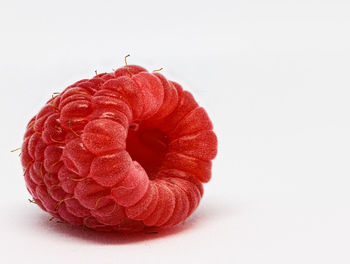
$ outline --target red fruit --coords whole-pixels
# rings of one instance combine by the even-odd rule
[[[205,110],[198,105],[190,93],[182,90],[179,84],[169,81],[160,73],[149,73],[143,67],[130,65],[119,69],[112,73],[100,74],[91,79],[84,79],[68,87],[61,93],[47,102],[38,114],[32,118],[27,127],[24,138],[21,157],[27,188],[37,205],[55,217],[74,225],[83,225],[89,228],[104,231],[138,231],[147,226],[169,227],[181,223],[195,210],[199,203],[203,193],[202,183],[209,182],[211,175],[211,161],[217,154],[217,139],[211,122]]]

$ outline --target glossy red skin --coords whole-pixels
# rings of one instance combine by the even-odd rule
[[[131,65],[119,69],[112,73],[99,74],[91,79],[82,80],[66,88],[63,92],[49,100],[36,116],[31,119],[27,126],[22,147],[21,158],[26,186],[36,204],[56,218],[71,224],[103,231],[139,231],[147,226],[156,227],[165,227],[177,225],[190,216],[197,207],[203,194],[203,184],[211,179],[211,160],[215,158],[217,151],[217,140],[211,121],[203,108],[199,107],[192,95],[175,82],[169,81],[160,73],[150,73],[140,66]]]

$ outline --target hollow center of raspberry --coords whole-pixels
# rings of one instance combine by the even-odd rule
[[[126,141],[126,149],[129,153],[132,159],[136,161],[144,168],[148,175],[151,180],[156,178],[156,176],[163,162],[163,160],[168,148],[168,137],[161,131],[157,129],[142,128],[142,124],[132,124],[129,126],[128,135]]]

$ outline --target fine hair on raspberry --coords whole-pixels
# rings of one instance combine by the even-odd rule
[[[217,139],[207,112],[199,106],[190,92],[184,90],[178,83],[168,80],[160,72],[149,72],[141,66],[127,65],[110,73],[97,74],[93,78],[81,80],[69,86],[60,93],[54,94],[34,117],[28,123],[23,141],[21,158],[26,186],[35,203],[42,209],[61,221],[101,231],[140,231],[148,227],[171,227],[183,222],[191,215],[198,206],[203,194],[203,183],[207,183],[211,177],[212,162],[217,152]]]

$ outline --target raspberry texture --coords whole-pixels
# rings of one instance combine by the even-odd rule
[[[192,214],[197,207],[203,194],[203,183],[210,181],[212,161],[217,154],[217,139],[211,122],[205,110],[197,104],[190,92],[184,91],[180,85],[167,79],[159,73],[150,73],[140,66],[129,65],[110,73],[99,74],[91,79],[84,79],[71,85],[48,101],[38,114],[31,119],[27,126],[23,141],[21,158],[26,186],[36,204],[56,218],[74,225],[82,226],[101,231],[138,231],[148,227],[169,227],[179,224]]]

